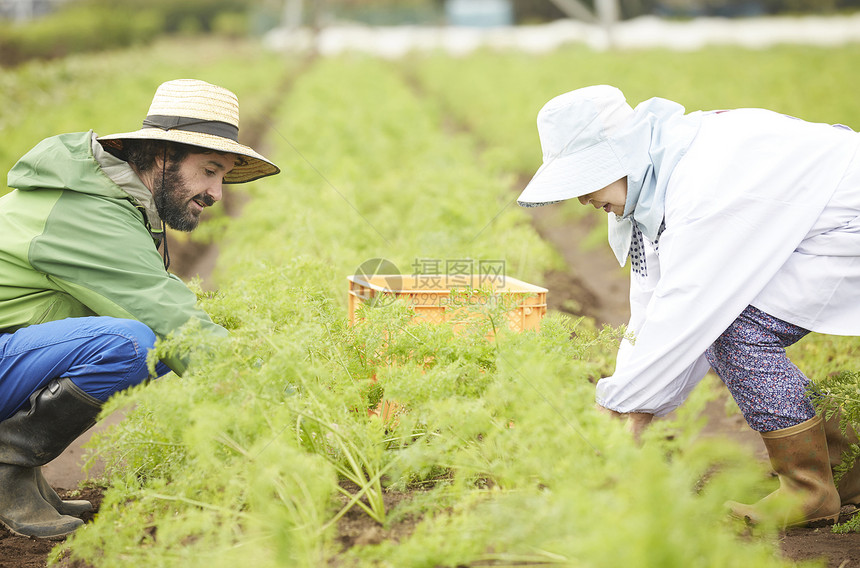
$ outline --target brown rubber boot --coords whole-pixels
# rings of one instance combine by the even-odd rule
[[[45,388],[31,395],[29,408],[21,410],[0,423],[0,522],[15,534],[34,538],[58,539],[68,535],[84,523],[80,519],[62,514],[46,500],[40,488],[41,466],[58,456],[78,436],[94,424],[102,406],[101,402],[87,394],[66,378],[51,381]]]
[[[841,464],[844,452],[848,450],[852,444],[858,444],[860,441],[854,428],[849,423],[844,434],[840,427],[841,411],[837,411],[830,419],[824,421],[824,429],[827,441],[830,464],[832,471]],[[849,505],[860,506],[860,469],[855,462],[854,466],[843,475],[837,484],[841,505]]]
[[[728,503],[732,515],[754,524],[770,521],[779,523],[783,526],[829,524],[838,520],[840,509],[840,499],[833,480],[822,418],[817,416],[800,424],[776,431],[761,433],[773,468],[780,480],[780,488],[753,505],[748,505],[732,502]]]

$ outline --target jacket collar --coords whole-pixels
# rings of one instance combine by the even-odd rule
[[[154,198],[151,192],[143,183],[128,163],[114,156],[105,150],[97,140],[94,133],[92,139],[93,156],[105,174],[130,197],[134,204],[143,210],[152,233],[160,238],[163,233],[163,225],[154,203]]]

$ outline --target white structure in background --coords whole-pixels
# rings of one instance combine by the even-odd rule
[[[549,52],[565,44],[582,44],[594,49],[632,49],[658,47],[679,50],[694,50],[710,45],[735,45],[751,48],[764,48],[779,44],[834,46],[860,42],[860,13],[848,16],[763,17],[732,20],[723,18],[700,18],[686,22],[663,20],[652,15],[619,22],[613,26],[611,43],[605,26],[573,20],[561,20],[547,24],[526,26],[509,26],[490,28],[404,26],[382,27],[343,24],[326,26],[315,36],[307,28],[288,30],[284,28],[273,30],[264,38],[266,45],[275,51],[304,51],[314,47],[320,55],[336,55],[346,52],[360,52],[387,58],[398,58],[413,52],[444,52],[455,56],[468,54],[479,48],[516,50],[533,53]]]
[[[614,29],[618,21],[620,15],[619,0],[594,0],[596,15],[579,0],[551,0],[556,6],[570,18],[582,21],[589,24],[596,24],[603,28],[605,36],[605,40],[609,46],[615,46],[615,36]]]
[[[303,0],[285,0],[282,15],[282,24],[284,28],[291,29],[296,29],[302,26],[303,20]]]
[[[449,25],[441,28],[424,26],[369,27],[358,24],[324,22],[326,18],[325,0],[311,0],[312,12],[309,24],[303,26],[305,18],[305,0],[283,0],[280,28],[270,31],[265,40],[273,49],[291,51],[313,51],[323,54],[351,50],[367,51],[388,57],[397,57],[416,49],[441,49],[456,53],[465,53],[486,44],[536,51],[552,49],[557,45],[554,38],[541,37],[543,26],[515,26],[513,0],[444,0],[445,15]],[[614,29],[620,14],[618,0],[593,0],[597,15],[580,0],[549,0],[569,17],[574,26],[584,25],[588,36],[595,35],[593,28],[598,27],[595,38],[590,36],[586,43],[602,49],[615,46]],[[578,31],[574,34],[581,38],[583,32]],[[535,43],[540,47],[529,47]]]
[[[451,26],[474,27],[488,27],[511,26],[515,24],[513,0],[444,0],[444,10],[447,21]],[[594,0],[596,14],[580,0],[549,0],[570,18],[589,23],[598,23],[609,30],[619,18],[620,12],[618,4],[620,0]],[[298,27],[304,19],[304,0],[283,0],[282,19],[282,26],[287,28]],[[320,17],[325,10],[325,2],[321,0],[311,0],[316,19]],[[313,27],[320,27],[320,21],[312,22]]]
[[[68,0],[0,0],[0,19],[6,19],[18,22],[28,21],[40,16],[53,12],[59,6]]]
[[[486,27],[509,26],[514,25],[514,15],[513,4],[511,0],[446,0],[445,5],[445,14],[448,25],[474,27]]]

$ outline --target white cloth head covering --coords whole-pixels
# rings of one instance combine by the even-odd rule
[[[538,116],[538,128],[543,151],[544,162],[517,200],[521,206],[530,207],[544,205],[581,196],[600,189],[621,178],[627,177],[627,200],[622,218],[609,213],[609,243],[620,265],[624,265],[630,252],[632,240],[642,234],[654,243],[663,225],[666,191],[672,171],[687,150],[698,132],[701,121],[701,111],[685,115],[683,105],[661,98],[652,98],[631,109],[621,91],[614,87],[599,85],[576,90],[554,98],[541,109]]]
[[[518,202],[521,206],[532,207],[578,197],[598,190],[624,177],[627,173],[618,155],[613,147],[612,138],[619,128],[631,119],[633,112],[620,89],[606,85],[598,85],[583,88],[557,96],[544,105],[538,114],[537,124],[543,157],[543,163],[519,197]]]

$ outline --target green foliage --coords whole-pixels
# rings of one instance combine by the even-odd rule
[[[58,12],[24,24],[4,22],[0,26],[0,65],[13,66],[32,59],[48,59],[62,57],[72,54],[120,48],[149,42],[159,34],[163,26],[162,15],[148,9],[140,10],[132,18],[112,5],[95,7],[73,2]]]
[[[400,302],[359,308],[355,326],[346,321],[347,277],[366,259],[387,258],[407,274],[424,260],[502,260],[508,274],[535,283],[559,259],[533,231],[524,212],[513,206],[515,178],[536,169],[539,153],[532,120],[542,101],[568,88],[574,69],[584,82],[613,70],[643,93],[652,77],[678,87],[686,100],[704,100],[721,85],[675,77],[660,53],[646,52],[617,57],[568,51],[544,57],[478,55],[473,58],[415,60],[410,75],[420,78],[421,94],[400,76],[399,67],[362,58],[317,61],[297,78],[288,93],[279,92],[284,63],[244,45],[221,46],[175,42],[98,59],[78,58],[0,75],[10,88],[15,114],[0,113],[0,120],[37,141],[46,127],[21,117],[39,113],[51,128],[84,122],[104,132],[134,129],[158,82],[186,73],[229,87],[239,95],[244,117],[265,114],[273,97],[280,101],[262,150],[282,167],[282,175],[250,184],[241,218],[223,224],[216,292],[198,290],[201,306],[232,333],[227,339],[202,338],[192,327],[160,344],[158,350],[195,348],[192,364],[184,377],[168,376],[115,397],[106,410],[125,409],[127,419],[95,440],[95,450],[107,463],[109,487],[98,517],[56,551],[95,566],[428,566],[546,564],[602,566],[781,566],[774,538],[741,538],[722,507],[726,499],[752,500],[761,488],[762,470],[740,448],[699,437],[703,407],[716,393],[708,380],[673,417],[646,431],[644,448],[636,447],[621,423],[594,410],[593,381],[611,372],[621,330],[595,328],[591,322],[549,313],[538,332],[512,333],[502,325],[505,305],[479,301],[459,322],[434,325],[413,322],[410,308]],[[339,518],[358,510],[386,527],[408,514],[422,517],[414,532],[394,541],[342,550],[336,532]],[[817,368],[837,369],[851,361],[844,346],[815,343],[799,345]],[[737,51],[678,56],[684,72],[737,58]],[[447,132],[443,108],[469,120],[470,132]],[[774,50],[772,67],[784,73],[787,54],[801,59],[806,52]],[[405,491],[412,499],[392,510],[385,497]],[[461,299],[482,298],[488,291],[467,291]],[[381,401],[394,415],[373,415]],[[72,77],[68,92],[58,87]]]
[[[203,345],[193,328],[171,340],[174,349],[193,343],[200,347],[192,371],[181,378],[170,376],[115,398],[112,405],[122,406],[133,400],[135,406],[121,426],[104,434],[100,442],[111,480],[106,506],[100,513],[100,524],[75,536],[74,555],[120,556],[148,566],[181,561],[196,565],[236,566],[238,550],[252,542],[262,543],[272,565],[318,566],[336,472],[329,455],[306,452],[302,438],[296,430],[297,417],[315,414],[314,396],[331,402],[330,382],[325,364],[316,364],[317,350],[309,349],[305,341],[322,341],[323,323],[331,319],[329,303],[300,289],[282,292],[284,303],[268,302],[261,317],[230,338]],[[259,309],[233,297],[225,308],[235,308],[246,320]],[[345,426],[351,415],[348,404],[327,406]],[[114,523],[131,523],[128,538],[115,535]],[[339,389],[341,402],[355,397],[347,385]],[[140,538],[144,527],[154,527],[148,537]]]
[[[245,13],[227,12],[218,13],[212,20],[211,25],[211,30],[218,35],[226,37],[237,38],[242,38],[247,36],[250,28],[249,16]]]
[[[843,336],[832,336],[812,333],[807,336],[787,350],[788,355],[813,382],[827,384],[830,378],[845,372],[855,372],[860,370],[860,341],[857,337]]]
[[[818,412],[830,419],[836,412],[840,412],[840,426],[844,431],[849,426],[860,432],[860,359],[860,340],[854,337],[811,334],[789,349],[789,354],[793,362],[809,376],[812,381],[812,391]],[[855,444],[844,451],[841,464],[834,469],[834,477],[837,482],[860,458],[860,446]],[[860,532],[860,518],[856,515],[847,521],[833,527],[833,531],[838,533],[853,532]]]
[[[476,143],[467,137],[447,137],[440,130],[441,118],[428,103],[421,103],[382,63],[361,59],[347,59],[339,62],[321,61],[299,80],[272,126],[271,149],[285,173],[271,182],[252,185],[253,200],[242,212],[252,221],[230,233],[230,262],[219,265],[219,278],[226,279],[258,270],[261,263],[290,267],[283,273],[288,282],[312,284],[321,288],[327,296],[345,302],[345,278],[367,259],[387,258],[403,273],[411,273],[417,260],[430,259],[445,261],[477,262],[483,259],[505,261],[507,273],[526,280],[536,280],[548,264],[558,258],[528,225],[525,213],[514,206],[506,177],[488,174],[476,158]],[[355,89],[364,85],[363,105],[356,103]],[[273,204],[289,200],[274,216],[270,212]]]
[[[83,0],[83,3],[98,10],[103,10],[109,8],[119,11],[129,18],[136,18],[140,13],[149,12],[158,14],[163,23],[161,31],[170,33],[182,31],[189,28],[200,31],[214,31],[215,23],[221,14],[246,12],[254,3],[250,0],[184,0],[180,2],[169,0],[148,0],[145,4],[134,0]]]
[[[855,424],[860,424],[860,371],[847,371],[832,376],[816,384],[816,395],[818,396],[822,411],[828,418],[839,410],[841,415],[840,419],[841,427],[844,433],[846,425]],[[854,458],[860,456],[860,448],[854,448]]]
[[[98,55],[76,56],[49,62],[35,61],[13,69],[0,69],[0,87],[5,101],[0,111],[0,130],[3,134],[3,142],[0,146],[0,171],[7,172],[20,157],[44,138],[65,132],[94,130],[100,134],[131,131],[139,128],[157,86],[164,81],[186,77],[206,80],[230,89],[239,96],[243,141],[251,133],[249,117],[259,116],[279,86],[279,82],[296,64],[261,51],[253,42],[159,41],[145,49],[104,53]],[[0,194],[6,193],[5,182],[0,188]]]
[[[632,106],[651,97],[662,97],[679,102],[689,111],[741,107],[763,107],[812,121],[845,124],[860,131],[860,108],[852,98],[841,93],[860,89],[860,79],[852,70],[860,53],[860,45],[849,45],[832,49],[803,46],[782,46],[766,50],[752,50],[733,47],[718,47],[690,52],[655,50],[595,52],[581,46],[570,46],[542,56],[524,53],[499,53],[487,51],[465,58],[452,58],[441,55],[413,57],[404,64],[404,69],[427,94],[438,100],[443,108],[479,137],[484,147],[484,158],[492,170],[516,174],[517,187],[521,189],[541,164],[541,151],[535,121],[539,109],[554,96],[591,84],[610,84],[622,89]],[[601,219],[595,224],[604,244],[606,228],[603,212],[588,213]],[[844,91],[843,79],[854,86]]]
[[[51,59],[77,54],[106,51],[149,43],[166,35],[195,35],[216,33],[226,37],[246,37],[250,31],[248,13],[256,4],[249,0],[186,0],[180,3],[169,0],[151,0],[144,2],[133,0],[81,0],[64,4],[55,12],[26,23],[0,23],[0,66],[15,66],[27,61]]]
[[[828,419],[838,415],[840,428],[844,434],[849,427],[857,431],[860,424],[860,371],[852,370],[832,374],[814,384],[817,410]],[[860,444],[852,444],[843,451],[842,462],[834,470],[834,480],[838,483],[847,472],[853,469],[860,458]],[[833,527],[834,533],[860,532],[860,517],[856,514],[848,520]]]

